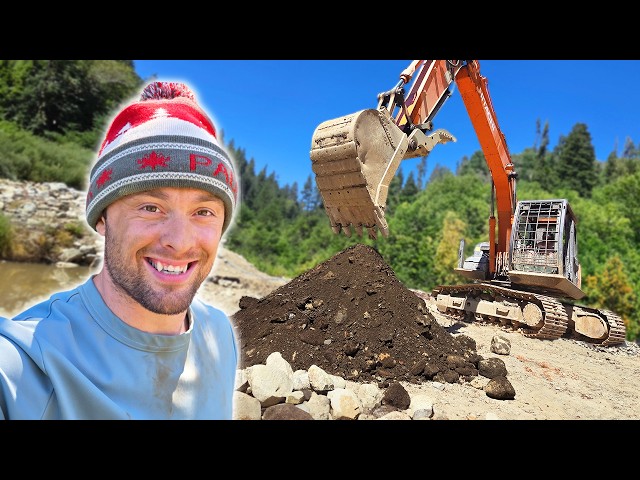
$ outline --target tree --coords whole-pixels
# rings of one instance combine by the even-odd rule
[[[0,62],[0,112],[5,119],[16,123],[30,132],[39,135],[73,133],[74,139],[84,147],[93,148],[104,128],[112,109],[131,96],[141,83],[141,79],[135,72],[132,61],[82,60],[15,60]],[[93,132],[89,137],[79,136],[83,132]]]
[[[626,137],[625,142],[625,143],[621,157],[624,158],[633,158],[638,156],[638,151],[630,137]]]
[[[484,154],[480,149],[471,156],[471,158],[463,157],[457,169],[456,174],[460,176],[472,173],[484,182],[489,182],[491,178],[490,172]]]
[[[590,197],[592,189],[596,186],[598,178],[598,173],[594,148],[586,124],[582,123],[576,123],[567,137],[561,137],[559,143],[554,152],[556,156],[555,172],[562,187],[575,190],[583,197]]]
[[[602,175],[602,183],[607,184],[611,182],[617,178],[620,174],[620,161],[616,154],[613,150],[609,155],[601,171]]]
[[[549,125],[548,121],[545,122],[543,130],[541,132],[540,123],[539,117],[536,121],[536,141],[533,148],[539,158],[544,158],[547,152],[547,148],[549,143]]]
[[[322,202],[319,192],[315,185],[312,175],[309,175],[306,180],[302,190],[301,195],[302,209],[307,212],[316,210],[321,206]]]
[[[417,185],[413,171],[410,171],[402,190],[400,198],[401,202],[412,202],[420,190]]]
[[[520,154],[511,156],[514,164],[519,180],[533,181],[537,181],[540,174],[540,159],[536,152],[536,150],[532,148],[527,148]]]
[[[614,312],[622,318],[627,329],[627,338],[636,338],[639,330],[639,324],[632,325],[631,320],[637,307],[637,298],[625,272],[624,264],[621,260],[619,256],[616,255],[608,259],[601,272],[595,275],[587,276],[586,283],[589,289],[589,300],[601,308],[605,308]]]
[[[436,165],[433,170],[427,183],[433,182],[438,180],[446,176],[451,176],[454,174],[453,173],[448,167],[437,164]]]
[[[401,202],[402,192],[402,188],[404,181],[404,174],[402,168],[399,168],[389,184],[389,187],[387,197],[386,207],[385,212],[390,213],[393,209],[393,208]]]
[[[447,211],[443,221],[442,236],[436,248],[436,261],[434,267],[434,271],[437,283],[446,284],[456,283],[460,281],[460,276],[454,270],[458,262],[458,252],[459,242],[464,236],[466,225],[458,216],[454,211]]]
[[[417,166],[418,175],[417,178],[417,186],[419,190],[423,189],[425,173],[426,173],[427,161],[427,157],[426,156],[422,157],[421,157],[420,161]]]
[[[440,260],[437,253],[438,247],[443,254],[445,247],[442,243],[444,220],[448,212],[455,212],[455,216],[465,223],[465,236],[472,245],[480,239],[485,240],[488,236],[488,225],[487,218],[489,210],[490,186],[477,180],[472,174],[462,177],[448,174],[435,181],[429,182],[424,190],[418,193],[414,201],[400,203],[394,210],[393,215],[387,218],[390,234],[387,238],[379,242],[379,251],[394,269],[399,279],[415,288],[433,288],[437,282],[436,265]],[[454,230],[453,250],[457,260],[457,251],[461,236],[456,229],[458,225],[452,219],[454,214],[450,213],[450,227],[448,231]]]
[[[609,219],[607,224],[615,220],[627,219],[635,236],[634,243],[640,242],[640,205],[640,170],[632,174],[621,176],[603,187],[594,190],[593,197],[597,205],[602,206],[612,204],[610,215],[614,220]],[[619,245],[619,241],[612,244]],[[614,231],[619,232],[619,227]],[[598,224],[593,227],[598,228]]]

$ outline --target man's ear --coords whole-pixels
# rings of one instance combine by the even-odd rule
[[[106,212],[103,211],[98,220],[96,223],[96,230],[101,236],[105,236],[106,226]]]

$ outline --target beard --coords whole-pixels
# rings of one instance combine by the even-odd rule
[[[146,282],[144,278],[149,275],[144,266],[140,265],[137,261],[132,264],[130,260],[117,254],[123,250],[122,246],[124,242],[109,235],[109,228],[105,220],[105,235],[104,262],[114,285],[119,291],[151,312],[158,314],[172,315],[184,312],[188,309],[200,286],[209,273],[201,269],[196,272],[196,276],[191,284],[187,286],[162,287],[154,287],[151,280]],[[147,262],[143,257],[141,262]],[[202,265],[203,261],[197,264]]]

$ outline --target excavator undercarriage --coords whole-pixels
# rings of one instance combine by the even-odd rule
[[[436,300],[437,309],[443,315],[453,320],[467,322],[472,321],[495,323],[520,331],[527,337],[543,339],[552,339],[567,337],[605,346],[624,343],[626,330],[622,319],[611,311],[596,309],[564,302],[549,296],[506,288],[484,283],[477,284],[440,286],[433,289],[432,295]]]

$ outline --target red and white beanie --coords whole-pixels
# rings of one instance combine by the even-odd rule
[[[98,153],[97,160],[91,171],[86,203],[86,216],[88,224],[94,229],[104,209],[116,200],[124,196],[155,188],[166,187],[186,187],[197,188],[212,192],[223,200],[225,207],[225,217],[222,232],[224,233],[231,222],[237,204],[239,192],[235,167],[231,158],[218,142],[215,128],[212,121],[196,102],[193,92],[184,83],[164,82],[154,82],[145,87],[138,102],[130,104],[117,114],[110,125]]]

